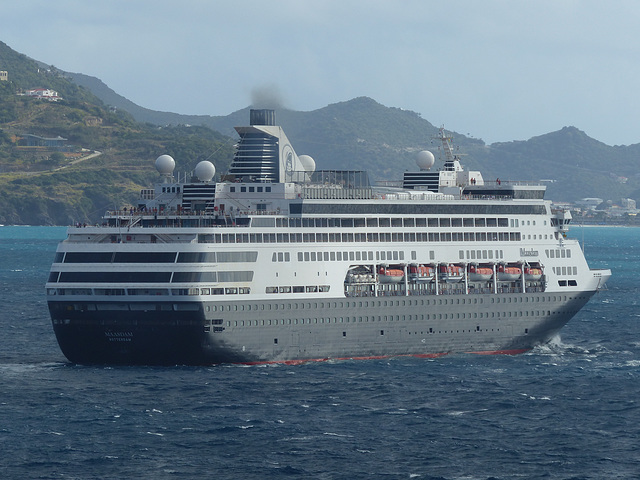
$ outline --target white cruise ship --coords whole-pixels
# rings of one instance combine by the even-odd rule
[[[163,154],[155,162],[162,181],[153,189],[143,189],[138,206],[107,212],[102,225],[69,227],[67,238],[60,243],[45,289],[53,326],[61,350],[71,362],[85,364],[193,364],[287,362],[408,355],[429,357],[453,353],[521,353],[550,340],[605,283],[611,271],[590,269],[578,242],[565,236],[571,219],[568,211],[553,209],[542,185],[484,180],[479,171],[464,171],[444,130],[440,132],[444,155],[440,167],[432,171],[435,156],[426,150],[418,155],[419,172],[406,172],[402,181],[372,186],[365,171],[316,171],[312,157],[297,155],[271,110],[251,110],[250,126],[236,128],[240,138],[230,171],[217,182],[213,164],[200,161],[191,177],[175,178],[173,158]]]

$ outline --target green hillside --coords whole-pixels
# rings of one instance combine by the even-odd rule
[[[9,81],[0,83],[0,224],[68,224],[74,222],[96,222],[107,208],[134,202],[141,188],[149,186],[157,177],[152,163],[159,154],[168,153],[176,159],[178,171],[190,172],[199,161],[208,158],[223,170],[227,168],[232,152],[232,140],[204,126],[178,126],[162,127],[140,123],[123,110],[108,107],[90,91],[76,84],[54,68],[42,68],[40,64],[0,43],[0,70],[8,70]],[[36,86],[56,90],[62,99],[55,102],[19,95]],[[29,142],[50,142],[41,139],[56,139],[56,146],[34,145]]]

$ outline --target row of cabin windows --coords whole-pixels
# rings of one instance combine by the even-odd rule
[[[284,293],[324,293],[330,291],[330,285],[313,285],[311,286],[269,286],[265,288],[265,293],[269,294]]]
[[[368,308],[440,305],[466,305],[490,303],[513,303],[566,302],[567,300],[582,299],[587,298],[583,295],[572,296],[562,295],[534,295],[536,296],[504,297],[496,296],[492,297],[485,302],[485,298],[471,298],[467,296],[462,296],[458,298],[442,298],[412,299],[408,298],[398,299],[368,300],[349,301],[349,300],[310,302],[252,304],[247,302],[225,305],[211,305],[211,311],[229,312],[234,311],[297,310],[311,310],[335,308],[343,309],[348,308]]]
[[[344,251],[314,252],[297,252],[297,258],[299,262],[328,261],[374,261],[374,251],[349,251],[351,252]],[[376,251],[375,254],[376,260],[404,260],[404,251]]]
[[[352,251],[308,252],[297,252],[297,259],[299,262],[332,261],[374,261],[374,251]],[[375,251],[375,259],[384,261],[399,260],[404,260],[404,251]],[[290,262],[290,252],[274,252],[272,255],[272,262]],[[412,256],[415,260],[416,252],[412,252]]]
[[[545,252],[547,258],[571,258],[571,250],[569,249],[564,248],[562,249],[546,249]]]
[[[434,299],[371,300],[349,301],[285,303],[277,304],[253,304],[245,302],[239,304],[221,305],[207,305],[206,311],[247,311],[270,310],[313,310],[329,308],[374,308],[400,306],[481,304],[485,303],[483,298],[469,298],[443,299]],[[226,288],[208,288],[160,289],[120,289],[116,288],[108,289],[47,289],[47,295],[104,295],[115,296],[136,295],[145,295],[155,290],[160,293],[150,293],[152,295],[172,295],[176,296],[189,295],[224,295],[249,294],[251,290],[247,287],[228,287]],[[584,299],[583,295],[572,296],[562,295],[540,295],[521,297],[491,297],[491,303],[518,303],[559,302],[576,299]],[[329,292],[329,285],[303,287],[306,293]],[[284,293],[287,288],[291,288],[291,292],[298,292],[301,287],[272,287],[271,293]],[[572,285],[573,280],[559,280],[560,286]],[[171,304],[159,303],[156,308],[171,309]],[[195,309],[197,304],[184,304],[185,309]],[[104,309],[110,309],[110,304],[103,304]]]
[[[290,252],[273,252],[272,257],[272,262],[290,262]]]
[[[502,259],[504,258],[504,254],[503,250],[464,250],[459,250],[459,260],[483,260]]]
[[[359,261],[374,260],[374,251],[343,251],[332,251],[328,252],[297,252],[297,259],[299,262],[320,261]],[[504,250],[459,250],[459,259],[464,260],[483,260],[504,259]],[[375,260],[379,261],[404,260],[404,251],[375,251]],[[290,262],[290,256],[289,252],[274,252],[272,256],[272,262]],[[411,254],[412,260],[416,260],[417,256],[416,252],[412,250]],[[430,250],[430,259],[434,260],[434,252]]]
[[[191,296],[198,295],[223,295],[250,294],[250,287],[204,288],[192,287],[194,288],[164,289],[160,288],[138,289],[111,288],[107,289],[99,288],[67,288],[47,289],[47,295],[96,295],[100,296],[104,295],[111,296],[167,296],[171,295],[178,296],[187,295]]]
[[[557,266],[559,267],[552,267],[553,272],[557,275],[571,275],[576,276],[578,275],[578,271],[577,266],[561,266],[563,267]]]
[[[398,217],[366,218],[362,217],[352,218],[302,218],[284,217],[280,218],[276,218],[276,227],[338,227],[342,228],[357,227],[509,227],[509,219],[505,217],[495,218],[463,218],[459,217],[453,218],[438,218],[434,217],[426,218],[406,218]]]
[[[55,283],[171,283],[223,282],[227,283],[236,282],[248,282],[253,281],[254,271],[185,271],[173,272],[169,271],[151,272],[125,271],[101,271],[65,272],[51,271],[47,282]]]
[[[422,242],[479,241],[521,241],[521,232],[414,232],[404,233],[380,232],[363,233],[273,233],[203,234],[198,236],[199,243],[339,243],[362,242]]]
[[[259,193],[267,193],[271,192],[271,187],[269,186],[264,186],[266,187],[260,186],[253,186],[245,187],[247,186],[242,186],[238,188],[240,188],[240,192]],[[235,193],[237,187],[233,186],[229,186],[229,192],[231,193]]]
[[[298,252],[297,257],[299,262],[318,261],[350,261],[373,260],[374,255],[374,251],[338,252]],[[481,260],[504,259],[504,250],[459,250],[459,259],[464,260]],[[375,251],[375,260],[404,260],[404,251]],[[272,259],[273,262],[290,262],[290,257],[289,252],[273,252]],[[412,250],[412,260],[416,260],[416,252]],[[430,259],[434,259],[434,252],[430,251]],[[577,275],[577,267],[573,267],[574,275]]]
[[[527,310],[523,311],[511,311],[447,313],[411,315],[387,315],[328,317],[310,318],[247,320],[226,321],[227,327],[294,325],[303,324],[309,325],[316,324],[354,323],[385,322],[394,322],[425,320],[481,319],[487,318],[532,317],[552,316],[552,314],[565,313],[549,310]],[[467,333],[478,332],[498,331],[501,329],[483,329],[478,325],[473,329],[467,329]],[[466,330],[438,331],[437,333],[464,333]],[[436,332],[433,328],[429,328],[420,334],[428,333],[432,334]]]
[[[57,252],[55,256],[54,263],[176,263],[220,263],[256,262],[257,258],[257,251],[240,251],[238,252],[181,252],[177,254],[177,252],[63,252]]]
[[[511,227],[512,227],[516,228],[520,226],[520,223],[523,226],[535,226],[537,221],[533,220],[523,220],[519,221],[518,219],[511,219]],[[545,219],[542,224],[547,225],[547,221]],[[553,219],[551,224],[553,225]]]

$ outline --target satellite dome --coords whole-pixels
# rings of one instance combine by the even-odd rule
[[[429,170],[434,165],[435,161],[435,157],[431,152],[427,150],[423,150],[418,153],[416,161],[418,167],[422,170]]]
[[[315,171],[316,166],[315,162],[311,156],[307,155],[301,155],[298,157],[303,167],[306,172],[311,172],[311,173]]]
[[[199,180],[203,182],[208,182],[212,180],[215,174],[215,166],[211,162],[207,161],[201,161],[196,165],[195,169],[195,173]]]
[[[175,162],[173,158],[169,155],[164,154],[160,156],[156,159],[155,164],[157,171],[162,175],[171,175],[175,168]]]

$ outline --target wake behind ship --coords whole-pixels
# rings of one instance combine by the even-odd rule
[[[236,128],[240,138],[230,171],[217,182],[214,164],[200,161],[191,177],[174,177],[175,161],[166,154],[155,160],[162,181],[152,189],[143,189],[137,206],[105,213],[102,225],[69,227],[68,236],[58,247],[45,290],[53,326],[61,350],[71,362],[86,364],[195,364],[281,362],[408,355],[429,357],[453,353],[521,353],[550,340],[605,283],[611,271],[590,269],[576,240],[565,237],[571,217],[568,211],[553,209],[542,185],[484,180],[479,171],[464,171],[445,131],[440,129],[443,156],[441,168],[432,172],[435,159],[430,151],[419,152],[417,172],[406,172],[402,181],[373,186],[365,172],[346,170],[316,170],[312,157],[297,155],[271,110],[251,110],[250,126]]]

